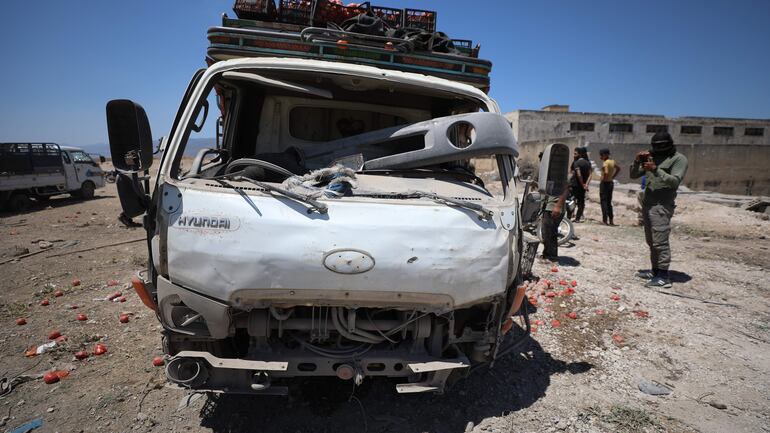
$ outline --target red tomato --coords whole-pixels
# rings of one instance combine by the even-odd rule
[[[551,272],[555,273],[558,272],[558,268],[554,266],[554,267],[551,268]]]
[[[123,295],[122,294],[120,291],[119,291],[117,291],[109,295],[107,299],[111,301]]]
[[[130,320],[129,316],[126,314],[121,314],[120,313],[119,318],[120,323],[128,323]]]
[[[597,309],[596,311],[595,309],[595,313],[598,315],[602,315],[606,313],[605,310],[601,309]]]
[[[106,346],[100,343],[97,343],[94,348],[93,353],[94,355],[99,356],[105,354],[108,350]]]
[[[25,318],[17,318],[15,322],[17,324],[15,325],[21,326],[26,324],[27,322]]]
[[[577,282],[576,280],[572,280],[571,283],[572,287],[576,287],[577,286]]]
[[[623,336],[616,334],[612,336],[613,341],[614,341],[619,344],[623,343],[624,341],[625,340]]]
[[[64,295],[64,292],[60,290],[56,290],[54,293],[55,298],[56,297],[60,297]]]
[[[555,292],[549,292],[544,295],[548,298],[553,298],[557,296]]]
[[[559,282],[560,285],[565,286],[567,285],[567,281],[563,279],[562,278]]]
[[[78,308],[79,307],[75,304],[72,304],[70,308],[73,309],[73,310]]]
[[[89,357],[89,353],[86,351],[79,351],[74,354],[74,355],[76,359],[80,360],[85,359]]]
[[[47,384],[52,384],[57,383],[60,379],[58,375],[54,372],[47,372],[43,377],[44,382]]]
[[[566,314],[567,317],[571,319],[577,319],[577,313],[575,312],[570,312]]]
[[[120,283],[118,281],[113,279],[114,280],[108,280],[107,285],[109,287],[116,286]]]
[[[84,314],[78,314],[76,318],[79,321],[87,321],[88,319],[86,315]]]
[[[118,298],[118,302],[122,302],[120,303],[126,302],[126,300],[125,296],[121,296]]]
[[[616,294],[612,294],[614,295],[611,295],[610,299],[614,301],[618,301],[622,298],[618,295]]]
[[[50,340],[54,340],[60,337],[61,337],[61,335],[60,331],[56,330],[52,330],[48,335],[48,339]]]
[[[79,279],[73,279],[71,283],[72,286],[80,286],[81,284],[81,280]]]
[[[43,299],[40,303],[41,306],[48,306],[50,303],[48,299]]]
[[[152,361],[152,365],[157,367],[162,366],[165,364],[163,357],[156,356],[158,357],[154,357]]]
[[[555,319],[553,319],[551,323],[551,326],[555,328],[559,327],[561,326],[561,322],[559,320]]]

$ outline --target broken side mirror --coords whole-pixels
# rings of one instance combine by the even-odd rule
[[[128,100],[113,100],[108,102],[106,109],[109,141],[113,165],[120,170],[134,173],[149,169],[153,161],[153,149],[151,129],[145,111],[140,105]]]
[[[538,185],[540,191],[550,196],[559,196],[563,193],[567,186],[568,174],[570,162],[570,153],[567,145],[560,143],[554,143],[547,146],[543,153],[539,168]]]

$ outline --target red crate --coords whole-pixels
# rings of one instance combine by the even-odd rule
[[[274,0],[236,0],[233,9],[239,19],[274,19],[277,15],[277,11]]]
[[[314,11],[315,11],[317,2],[316,0],[280,0],[279,17],[282,22],[305,25],[311,25]]]
[[[404,9],[404,22],[403,26],[406,28],[418,28],[430,32],[435,32],[436,28],[437,14],[435,11],[412,9]]]
[[[325,0],[319,0],[315,15],[315,22],[319,24],[332,23],[341,24],[346,20],[357,16],[368,11],[370,6],[368,1],[357,5],[351,5],[345,6],[337,2]]]
[[[398,9],[386,7],[378,6],[371,6],[370,11],[376,16],[383,20],[389,27],[394,28],[400,28],[403,24],[403,16],[404,14],[402,9]]]

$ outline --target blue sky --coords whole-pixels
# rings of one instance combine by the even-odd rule
[[[438,10],[439,28],[455,39],[472,39],[482,44],[481,56],[494,62],[491,94],[506,112],[519,108],[536,109],[551,103],[569,104],[574,111],[770,118],[770,0],[706,1],[573,1],[540,1],[382,0],[375,4]],[[192,73],[204,64],[206,28],[219,23],[221,11],[233,16],[231,0],[144,0],[116,1],[4,0],[0,22],[0,51],[4,57],[0,65],[0,140],[42,140],[77,145],[107,142],[104,107],[109,98],[130,98],[142,104],[148,112],[155,137],[168,131],[182,94]]]

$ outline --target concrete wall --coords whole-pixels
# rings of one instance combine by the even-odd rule
[[[518,111],[506,115],[514,126],[514,133],[519,141],[521,153],[519,162],[522,173],[534,172],[538,154],[548,143],[559,142],[566,144],[572,149],[578,146],[588,147],[590,159],[600,168],[601,164],[598,153],[601,148],[610,148],[613,157],[623,169],[617,179],[621,182],[629,182],[629,167],[637,152],[649,149],[652,133],[646,133],[646,124],[667,124],[679,151],[688,157],[689,167],[684,183],[688,188],[734,194],[757,195],[770,195],[770,121],[762,120],[703,118],[669,118],[651,115],[617,115],[594,113],[567,113],[532,111]],[[609,123],[632,123],[635,129],[630,133],[609,133]],[[570,130],[570,122],[595,122],[595,130],[591,132]],[[713,126],[730,126],[734,128],[733,136],[713,136]],[[681,125],[698,125],[703,128],[700,135],[680,134]],[[764,135],[757,137],[744,135],[744,127],[764,128]]]

